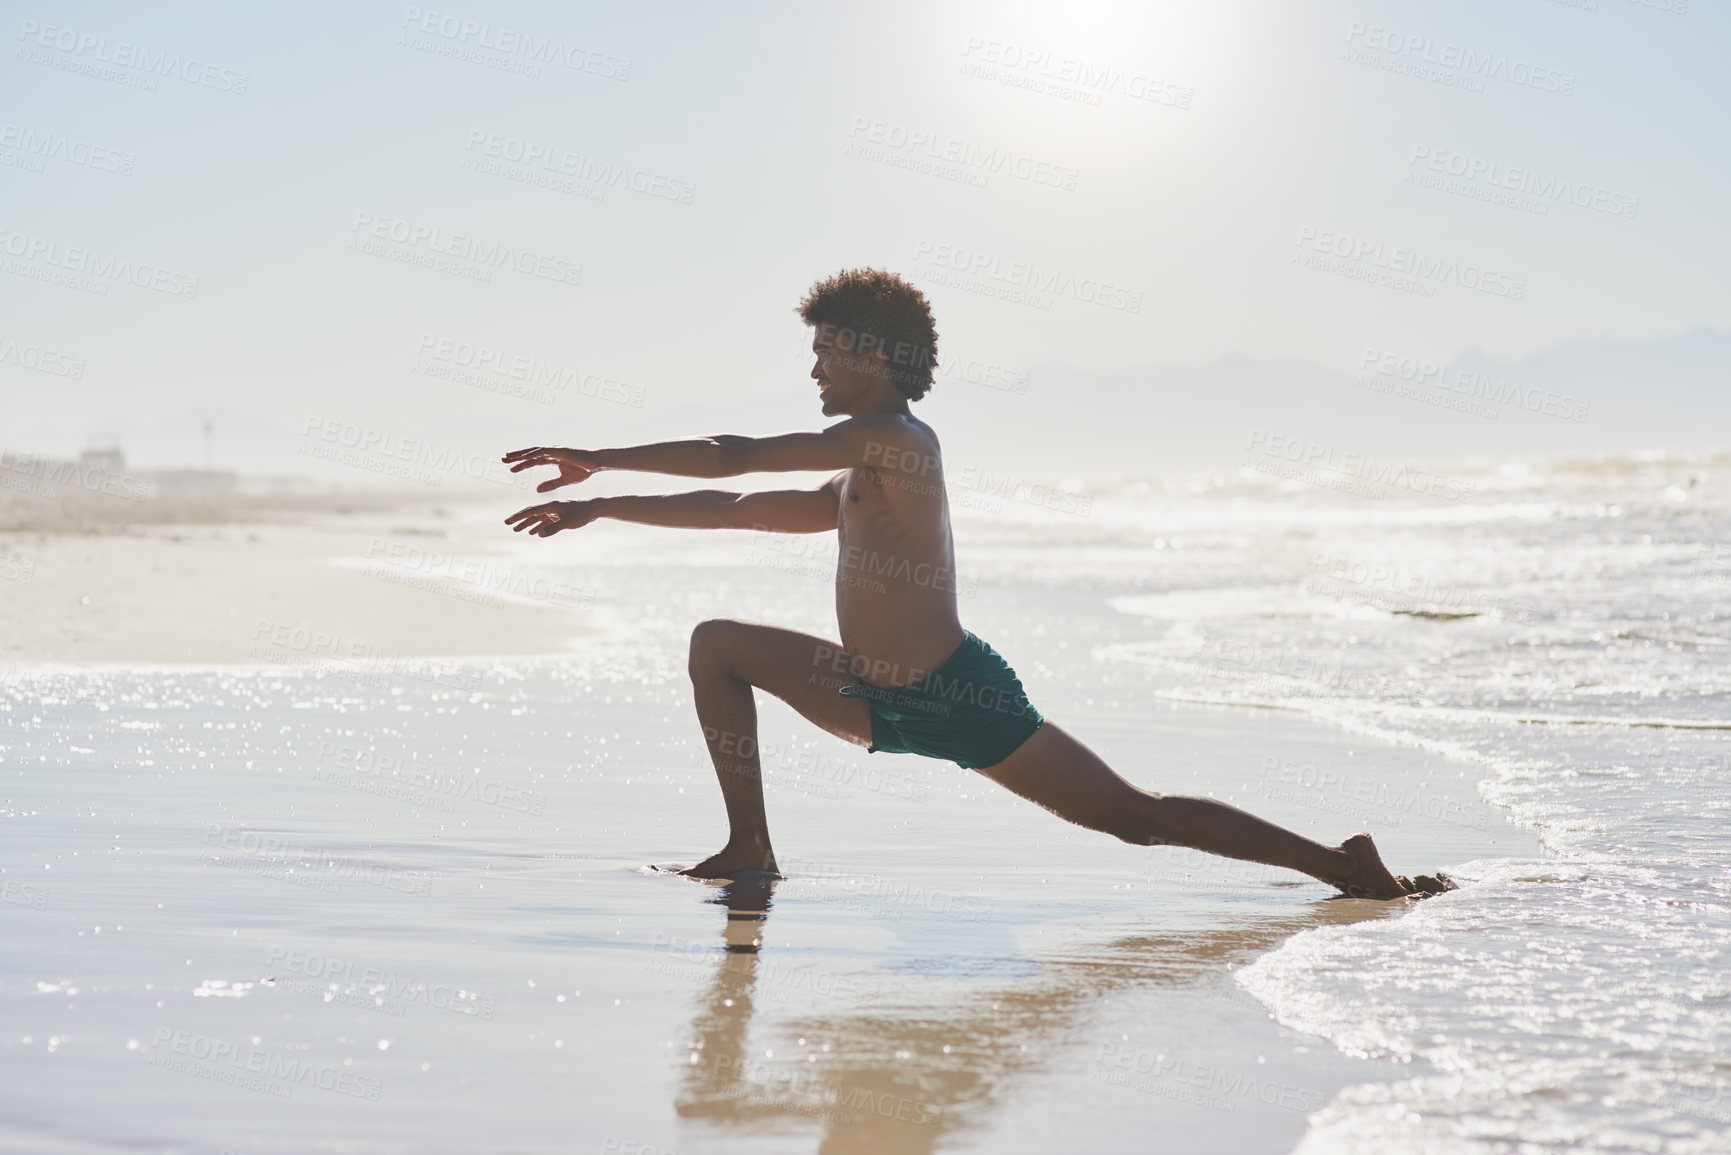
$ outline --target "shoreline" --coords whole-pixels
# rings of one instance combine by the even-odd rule
[[[65,509],[74,532],[9,527],[0,537],[0,664],[36,668],[258,666],[388,668],[392,662],[547,656],[569,652],[572,641],[594,633],[591,595],[551,576],[547,567],[517,564],[509,553],[508,533],[474,502],[341,495],[282,503],[199,503],[196,521],[154,521],[116,505]],[[41,509],[24,524],[52,520]]]

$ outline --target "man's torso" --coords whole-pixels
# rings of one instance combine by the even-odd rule
[[[842,477],[839,487],[836,605],[842,645],[855,659],[854,670],[864,679],[879,685],[904,685],[919,679],[943,662],[965,638],[957,612],[957,577],[942,466],[936,440],[922,424],[923,444],[907,448],[887,448],[880,454],[881,464],[855,466]]]

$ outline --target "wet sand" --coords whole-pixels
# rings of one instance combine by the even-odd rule
[[[1399,1076],[1398,1064],[1349,1060],[1321,1041],[1281,1028],[1235,984],[1232,971],[1311,927],[1402,915],[1390,904],[1328,898],[1327,888],[1272,870],[1164,848],[1131,848],[1075,829],[951,766],[850,751],[766,704],[771,811],[787,878],[771,887],[718,887],[646,871],[645,863],[699,858],[720,840],[720,808],[677,682],[597,681],[552,666],[483,672],[469,689],[399,677],[383,685],[310,672],[61,677],[24,693],[42,723],[20,728],[6,761],[53,768],[14,779],[4,871],[9,946],[0,976],[0,1071],[12,1093],[0,1147],[62,1151],[312,1152],[483,1151],[1288,1151],[1340,1087]],[[1176,706],[1119,733],[1086,715],[1075,719],[1111,755],[1183,790],[1205,776],[1219,792],[1317,835],[1374,826],[1392,863],[1424,869],[1533,847],[1473,796],[1471,784],[1415,751],[1368,749],[1294,719]],[[1270,791],[1267,758],[1345,766],[1348,752],[1454,812],[1449,824],[1398,814],[1344,820],[1328,791]]]
[[[593,590],[594,609],[476,605],[369,575],[395,545],[435,544],[523,571],[539,557],[477,520],[425,511],[322,516],[309,522],[26,541],[40,559],[29,611],[7,610],[27,639],[1,687],[6,839],[0,853],[0,1017],[1,1149],[63,1152],[807,1152],[1287,1152],[1341,1087],[1401,1077],[1399,1064],[1347,1058],[1323,1041],[1277,1026],[1233,972],[1311,927],[1403,917],[1398,905],[1331,898],[1327,888],[1284,872],[1168,848],[1132,848],[1066,825],[972,773],[914,757],[866,754],[813,731],[774,700],[760,705],[769,806],[785,881],[721,887],[651,872],[646,863],[696,860],[720,845],[722,808],[696,732],[679,642],[692,621],[724,608],[813,628],[825,609],[823,584],[754,564],[727,581],[696,545],[632,538],[636,560],[605,569],[620,537],[583,538],[541,576]],[[1087,634],[1098,624],[1040,589],[1013,587],[965,607],[984,634],[1012,648],[1042,706],[1141,784],[1174,793],[1212,793],[1324,840],[1370,828],[1394,868],[1409,872],[1537,853],[1536,841],[1478,798],[1473,773],[1426,752],[1349,738],[1290,714],[1160,702],[1137,666],[1093,661],[1049,622]],[[399,646],[428,660],[301,661],[243,656],[254,617],[301,611],[329,631]],[[85,588],[163,615],[135,632],[65,631]],[[486,627],[523,611],[523,630]],[[173,664],[176,648],[214,664]]]

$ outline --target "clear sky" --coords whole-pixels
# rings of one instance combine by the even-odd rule
[[[490,456],[526,443],[599,445],[688,433],[776,431],[819,423],[803,328],[791,310],[810,281],[844,266],[873,264],[906,274],[934,300],[946,373],[923,408],[950,444],[980,458],[1041,454],[1057,469],[1159,473],[1201,463],[1178,421],[1207,423],[1225,455],[1274,392],[1367,438],[1419,455],[1498,450],[1650,447],[1675,425],[1677,448],[1725,437],[1687,419],[1695,400],[1724,404],[1731,284],[1725,279],[1731,16],[1722,0],[1211,0],[1181,3],[571,4],[567,3],[152,5],[10,4],[0,85],[0,443],[62,455],[111,433],[140,465],[197,464],[209,419],[221,467],[365,482],[368,474],[302,452],[324,430],[354,428]],[[1553,364],[1554,375],[1606,360],[1593,350],[1655,349],[1707,384],[1643,408],[1640,371],[1597,383],[1592,416],[1493,421],[1352,387],[1373,350],[1440,366]],[[1206,416],[1175,395],[1198,385],[1222,395]]]

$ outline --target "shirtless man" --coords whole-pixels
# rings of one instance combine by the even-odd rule
[[[924,294],[894,274],[857,268],[815,284],[797,310],[815,332],[813,377],[825,416],[846,418],[821,431],[756,438],[730,435],[613,449],[528,448],[504,456],[514,472],[549,464],[560,471],[538,493],[579,482],[604,469],[715,479],[759,472],[840,471],[816,489],[739,494],[717,490],[551,502],[526,508],[505,519],[517,530],[545,537],[604,518],[658,526],[839,534],[836,596],[840,643],[786,629],[729,620],[704,620],[692,633],[689,662],[696,708],[724,799],[731,832],[723,849],[684,873],[709,879],[777,870],[762,795],[754,687],[777,696],[818,727],[870,751],[911,752],[953,761],[1075,823],[1137,845],[1175,845],[1300,871],[1356,897],[1385,899],[1419,895],[1443,885],[1421,877],[1419,886],[1390,874],[1366,833],[1327,847],[1217,800],[1145,792],[1118,775],[1090,749],[1033,709],[1011,667],[958,621],[952,536],[938,438],[908,407],[931,387],[936,331]]]

